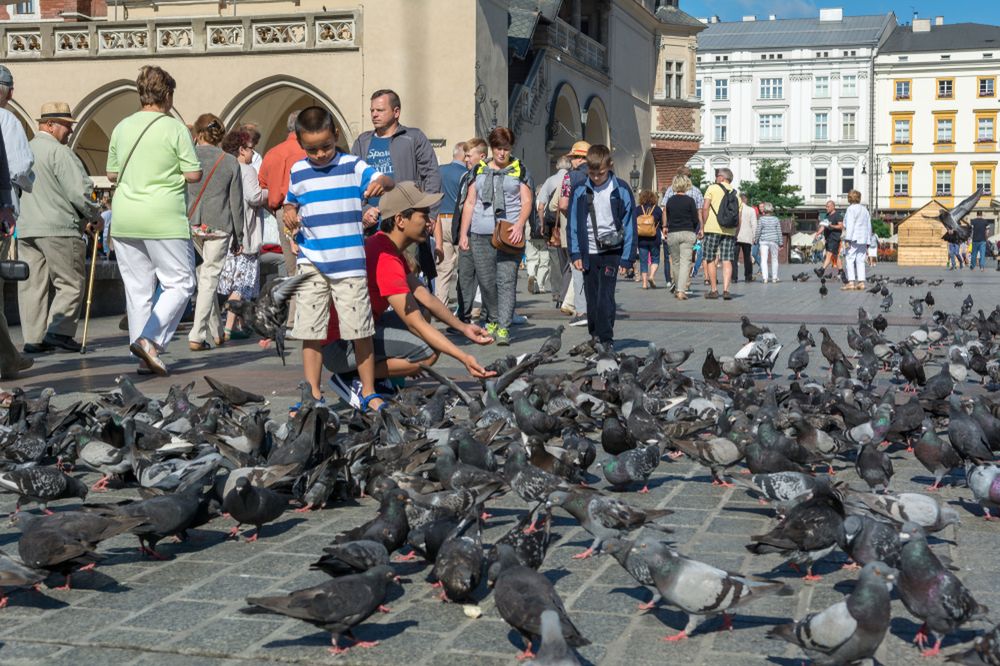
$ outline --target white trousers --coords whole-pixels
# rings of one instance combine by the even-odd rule
[[[846,257],[846,267],[847,277],[849,282],[864,282],[866,278],[866,262],[868,245],[859,243],[851,242]]]
[[[117,260],[126,293],[130,343],[144,337],[163,350],[174,334],[189,300],[195,289],[194,248],[189,239],[147,240],[115,237],[114,241]],[[162,291],[154,306],[153,299],[158,281]]]
[[[562,307],[572,308],[580,316],[586,315],[587,311],[587,303],[584,288],[583,272],[571,267],[571,271],[572,285],[567,291]]]
[[[763,242],[759,244],[762,278],[764,282],[778,278],[779,252],[778,244],[771,242]]]
[[[550,263],[548,249],[546,241],[532,238],[525,244],[526,266],[528,276],[535,278],[538,288],[541,293],[547,293],[549,289],[550,273]]]

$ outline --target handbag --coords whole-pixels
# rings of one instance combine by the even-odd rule
[[[491,240],[491,245],[497,250],[508,254],[519,255],[523,253],[525,245],[523,235],[519,244],[512,244],[509,239],[510,230],[516,225],[506,220],[499,220],[495,226]]]
[[[30,275],[30,268],[28,263],[18,260],[4,260],[0,262],[0,280],[21,281],[27,280]]]
[[[656,236],[656,222],[652,212],[646,212],[645,207],[641,207],[642,214],[637,217],[637,236],[644,238],[652,238]]]

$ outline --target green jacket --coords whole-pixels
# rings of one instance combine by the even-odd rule
[[[92,197],[94,183],[86,173],[81,162],[69,147],[61,144],[52,135],[40,130],[29,143],[35,158],[34,172],[36,177],[33,192],[23,195],[17,227],[18,238],[51,237],[77,237],[81,235],[85,222],[100,220],[100,206]]]

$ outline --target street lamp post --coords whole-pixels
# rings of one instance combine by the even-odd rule
[[[638,189],[640,184],[640,180],[641,174],[637,167],[637,163],[635,158],[633,158],[633,163],[632,168],[629,175],[631,188],[635,193]]]

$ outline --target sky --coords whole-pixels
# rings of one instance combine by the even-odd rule
[[[931,18],[942,14],[946,23],[974,22],[1000,25],[1000,3],[995,0],[954,0],[950,2],[919,0],[830,0],[822,3],[811,0],[680,0],[681,9],[691,15],[700,18],[716,15],[725,21],[739,21],[745,15],[755,15],[760,18],[773,14],[778,18],[797,18],[818,17],[820,8],[843,7],[845,15],[883,14],[893,11],[901,24],[910,22],[915,11],[920,18]]]

